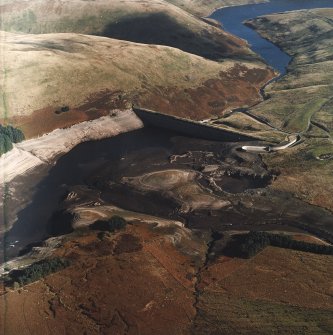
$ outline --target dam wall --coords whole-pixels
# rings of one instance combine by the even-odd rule
[[[146,126],[152,126],[169,130],[180,133],[188,136],[210,140],[219,141],[233,142],[240,141],[256,141],[259,139],[257,138],[241,134],[196,121],[189,120],[173,116],[162,114],[158,112],[146,109],[135,107],[133,107],[133,110]]]

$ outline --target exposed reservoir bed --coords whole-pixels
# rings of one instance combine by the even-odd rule
[[[5,240],[6,258],[15,257],[20,249],[30,243],[46,238],[51,225],[54,232],[54,222],[50,221],[52,214],[61,207],[63,198],[74,185],[90,185],[97,200],[100,193],[103,201],[110,201],[123,208],[166,217],[172,217],[183,220],[190,228],[205,229],[243,229],[247,227],[262,229],[275,229],[281,225],[286,229],[298,229],[313,232],[329,240],[333,240],[331,233],[326,234],[331,228],[333,218],[331,213],[293,198],[286,194],[278,194],[263,188],[269,184],[270,172],[265,170],[257,154],[247,154],[244,158],[235,149],[247,142],[213,142],[185,137],[171,131],[154,128],[146,128],[105,140],[80,144],[60,159],[43,180],[35,187],[31,204],[19,213],[17,222],[7,235]],[[259,36],[256,32],[242,24],[244,20],[275,12],[290,10],[323,7],[332,7],[332,1],[297,1],[274,0],[264,4],[225,8],[214,13],[212,17],[221,21],[226,30],[247,40],[258,53],[271,65],[283,74],[291,58],[278,48]],[[183,193],[173,190],[171,195],[159,191],[147,192],[140,182],[145,174],[158,171],[164,171],[171,168],[190,169],[198,173],[190,188],[182,188]],[[203,198],[198,201],[191,199],[192,203],[199,208],[182,208],[181,198],[192,190],[202,191]],[[210,192],[219,199],[231,201],[229,206],[211,209],[202,207],[202,203],[207,204]],[[221,180],[214,180],[214,165],[224,166],[224,172],[217,176]],[[122,182],[123,177],[138,177],[138,181]],[[179,156],[178,160],[171,165],[170,161],[171,156]],[[233,167],[228,171],[227,164]]]
[[[147,127],[143,129],[126,133],[107,139],[83,143],[77,146],[67,154],[61,157],[53,167],[49,171],[43,180],[34,187],[34,193],[31,204],[18,213],[18,219],[14,226],[8,233],[5,240],[7,245],[8,257],[15,254],[18,250],[27,244],[47,237],[47,223],[54,211],[58,208],[60,199],[66,194],[68,187],[75,185],[83,185],[87,183],[88,179],[99,174],[99,171],[104,167],[114,167],[112,172],[115,176],[121,174],[124,169],[124,165],[128,164],[133,168],[132,175],[135,175],[139,169],[147,170],[150,166],[142,165],[142,157],[152,156],[149,164],[156,165],[168,161],[169,157],[173,152],[172,149],[174,145],[171,139],[180,134],[166,130]],[[33,174],[25,177],[28,179],[35,179]],[[182,153],[180,146],[174,153]],[[9,245],[13,245],[16,241],[20,241],[13,247],[8,247]],[[24,176],[20,184],[24,184]],[[123,204],[126,209],[126,201]],[[185,142],[187,138],[183,138]]]
[[[50,235],[64,234],[70,230],[71,218],[66,211],[72,205],[63,201],[70,192],[78,186],[86,190],[78,194],[79,202],[74,205],[85,203],[111,203],[121,208],[171,219],[182,221],[189,227],[201,230],[256,229],[308,230],[308,226],[316,222],[314,229],[317,234],[328,239],[331,237],[322,234],[320,230],[327,229],[333,221],[333,217],[330,213],[293,198],[287,194],[277,193],[264,189],[270,182],[271,173],[266,170],[257,154],[241,152],[237,150],[238,146],[247,142],[238,143],[210,141],[182,136],[178,133],[156,128],[147,127],[108,139],[80,144],[60,159],[50,170],[48,174],[36,187],[31,204],[18,213],[18,220],[6,237],[6,258],[15,257],[20,249],[31,243],[42,240]],[[16,241],[20,241],[13,247],[8,246]]]

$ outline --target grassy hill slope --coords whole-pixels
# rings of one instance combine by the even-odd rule
[[[149,44],[167,45],[214,60],[224,58],[228,56],[241,57],[255,57],[245,46],[244,42],[207,23],[184,10],[168,2],[159,0],[151,0],[148,5],[146,1],[140,0],[128,0],[120,1],[112,0],[86,1],[82,0],[50,1],[33,0],[29,1],[20,0],[13,2],[8,1],[0,7],[0,19],[1,29],[9,32],[40,33],[55,33],[64,32],[90,34]]]
[[[198,119],[209,116],[212,112],[221,113],[223,109],[231,105],[249,104],[258,99],[258,89],[271,73],[263,64],[244,63],[240,64],[233,61],[215,62],[169,47],[139,44],[95,36],[72,34],[53,34],[29,35],[2,33],[0,47],[2,51],[1,65],[2,73],[1,91],[2,95],[0,109],[2,117],[23,128],[28,137],[59,127],[73,124],[80,121],[103,115],[113,108],[128,106],[134,103],[145,107],[160,109],[167,113]],[[70,110],[61,114],[54,113],[62,106],[68,106]],[[242,71],[242,77],[238,74]]]
[[[205,16],[209,15],[213,11],[218,8],[232,6],[245,5],[245,4],[266,2],[264,0],[165,0],[176,5],[196,15],[201,16]]]
[[[332,191],[333,147],[332,143],[333,125],[332,101],[333,91],[333,51],[332,47],[333,31],[333,9],[317,9],[291,12],[262,17],[250,22],[260,33],[274,42],[291,55],[293,59],[288,68],[288,74],[277,82],[269,86],[265,91],[271,98],[252,109],[252,113],[268,118],[270,122],[286,131],[302,133],[305,142],[300,146],[288,152],[288,155],[267,156],[267,161],[270,166],[279,166],[283,173],[273,185],[277,189],[295,192],[297,196],[311,203],[333,210]]]
[[[274,75],[249,48],[245,42],[198,18],[186,11],[166,1],[153,0],[148,3],[142,0],[111,1],[107,0],[94,1],[74,0],[57,1],[25,0],[6,0],[0,4],[0,19],[1,29],[8,32],[1,35],[1,46],[2,54],[1,65],[3,80],[1,84],[3,97],[0,111],[2,118],[22,127],[28,137],[78,122],[104,115],[112,108],[127,107],[132,103],[166,113],[198,120],[221,114],[228,108],[252,105],[260,99],[259,88]],[[55,115],[54,111],[69,107],[71,111]]]

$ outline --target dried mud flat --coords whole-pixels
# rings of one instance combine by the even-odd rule
[[[192,229],[217,231],[235,229],[263,229],[273,230],[294,229],[314,233],[331,242],[333,241],[332,226],[333,219],[331,213],[301,201],[287,193],[273,191],[269,185],[279,176],[277,171],[267,169],[258,155],[237,150],[243,143],[217,142],[184,137],[167,131],[146,128],[136,132],[130,140],[140,143],[152,143],[149,138],[162,141],[155,146],[150,144],[144,147],[137,146],[131,150],[125,146],[125,153],[113,162],[105,162],[103,166],[91,171],[86,181],[90,189],[90,202],[97,202],[101,204],[112,204],[125,209],[171,219],[180,220]],[[65,202],[60,208],[70,210],[79,204],[74,201]],[[83,197],[79,194],[78,199]]]
[[[279,334],[288,333],[288,329],[305,329],[305,334],[329,334],[332,311],[331,293],[332,257],[316,255],[269,247],[250,260],[226,257],[220,249],[224,234],[233,229],[288,230],[300,233],[304,227],[272,220],[282,201],[285,213],[304,224],[303,217],[305,211],[321,219],[319,226],[327,224],[331,216],[319,215],[304,204],[288,198],[291,206],[287,207],[280,194],[274,195],[254,184],[248,193],[248,183],[234,194],[223,191],[224,183],[218,188],[217,179],[229,178],[226,173],[251,177],[255,175],[272,177],[257,155],[237,151],[234,144],[191,139],[159,130],[143,129],[108,140],[123,143],[126,156],[119,148],[118,159],[88,168],[86,184],[69,187],[67,195],[59,205],[59,210],[71,213],[70,219],[60,216],[60,221],[51,222],[55,230],[60,229],[59,222],[75,230],[66,237],[60,236],[46,243],[46,248],[34,247],[31,254],[5,266],[14,268],[20,264],[52,255],[63,257],[71,261],[70,267],[17,290],[6,289],[2,296],[1,322],[7,334],[15,334],[19,330],[41,334],[83,334],[198,334],[259,332],[263,334],[272,328],[282,329]],[[100,219],[105,220],[119,214],[129,222],[125,230],[102,236],[88,230],[87,226]],[[188,196],[201,198],[204,194],[229,202],[226,208],[204,211],[200,208],[182,208],[188,201]],[[149,135],[157,141],[156,132],[166,137],[155,147],[147,149],[145,142],[151,143]],[[73,150],[83,151],[93,143],[86,143]],[[143,144],[129,150],[125,142]],[[200,189],[199,193],[193,192],[193,184]],[[208,191],[215,181],[216,187]],[[312,324],[306,323],[309,315]],[[122,204],[125,209],[112,204]]]
[[[58,256],[70,260],[71,265],[66,269],[19,289],[2,288],[0,314],[1,331],[5,334],[198,334],[331,334],[333,330],[332,279],[332,257],[268,247],[250,260],[226,256],[223,252],[224,238],[233,231],[257,230],[288,231],[297,239],[314,242],[311,232],[332,243],[332,213],[296,198],[286,189],[278,186],[286,182],[286,165],[280,170],[270,169],[271,160],[265,158],[266,165],[259,156],[238,151],[239,143],[215,143],[166,134],[167,143],[160,146],[161,131],[155,130],[155,137],[137,137],[138,146],[124,147],[111,160],[103,151],[103,158],[92,163],[83,160],[73,165],[59,165],[70,175],[74,171],[78,184],[64,183],[62,192],[67,189],[66,196],[61,196],[57,187],[47,189],[52,194],[57,215],[49,221],[36,220],[35,232],[46,229],[54,235],[69,234],[47,240],[42,247],[32,247],[32,252],[1,266],[1,272],[45,257]],[[98,39],[102,56],[93,54],[97,66],[105,67],[106,59],[104,52],[113,44],[124,59],[131,59],[127,66],[148,55],[163,54],[159,67],[167,67],[168,73],[162,86],[154,71],[141,73],[147,64],[139,64],[135,87],[128,87],[128,67],[117,77],[104,76],[91,91],[90,83],[95,83],[100,74],[93,72],[82,92],[75,91],[76,85],[70,84],[71,93],[48,91],[47,99],[56,97],[56,105],[65,102],[75,106],[66,114],[56,115],[53,106],[31,106],[13,119],[33,136],[57,128],[107,115],[109,109],[137,102],[166,113],[197,119],[222,115],[230,108],[253,105],[261,99],[258,89],[273,76],[273,71],[258,63],[255,57],[243,67],[229,60],[219,64],[173,49],[70,34],[64,34],[65,39],[52,35],[60,43],[50,46],[43,36],[21,36],[27,42],[20,46],[28,54],[40,52],[41,58],[51,53],[59,63],[65,51],[72,61],[80,59],[88,72],[92,69],[82,60],[86,54],[92,56],[92,46]],[[98,220],[108,220],[116,213],[130,222],[124,230],[108,234],[94,233],[86,227]],[[324,130],[315,119],[306,135],[317,140]],[[53,71],[45,85],[60,85],[52,79],[63,81],[72,65],[69,61],[67,70],[53,78]],[[39,155],[47,161],[58,153],[41,146]],[[69,154],[92,152],[93,144],[87,143]],[[253,131],[272,137],[266,126],[257,124]],[[249,55],[246,47],[241,44],[234,46],[240,57]],[[35,128],[31,127],[40,116],[49,120],[48,128],[38,122]],[[39,191],[35,206],[43,208],[43,190]],[[234,84],[242,89],[242,95],[234,94],[231,88]],[[197,68],[194,86],[188,73]],[[284,161],[278,154],[271,159],[279,165]],[[296,122],[287,122],[283,127],[294,129]],[[74,83],[88,77],[81,72]],[[293,149],[286,157],[291,160],[297,150]],[[125,84],[118,90],[114,89],[114,83]],[[76,43],[76,47],[67,49],[70,41]],[[319,122],[328,116],[318,113]],[[318,153],[319,158],[330,157],[325,153]],[[23,213],[22,219],[29,217],[29,210]],[[262,106],[268,106],[273,100],[268,99]],[[323,203],[319,196],[314,203]],[[78,172],[86,172],[77,179]],[[120,138],[126,143],[126,135]],[[87,100],[87,92],[92,93]]]

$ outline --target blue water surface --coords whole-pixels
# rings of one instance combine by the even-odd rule
[[[275,13],[295,10],[319,8],[333,8],[333,0],[272,0],[268,3],[247,5],[224,8],[215,11],[210,17],[221,22],[224,30],[244,39],[251,45],[251,49],[262,57],[270,66],[279,71],[282,76],[286,73],[286,69],[291,59],[292,58],[272,43],[263,38],[251,28],[247,27],[243,24],[244,21],[250,19],[263,15]]]

